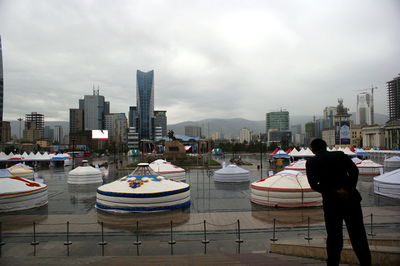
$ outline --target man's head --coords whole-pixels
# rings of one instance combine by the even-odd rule
[[[323,140],[319,138],[317,138],[313,140],[310,145],[311,145],[311,149],[314,154],[315,154],[322,151],[326,151],[327,147],[327,143]]]

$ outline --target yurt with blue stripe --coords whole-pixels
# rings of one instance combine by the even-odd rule
[[[136,169],[129,175],[121,178],[111,183],[98,187],[96,195],[96,208],[104,211],[116,213],[143,212],[152,212],[172,210],[186,207],[190,205],[190,186],[183,182],[177,182],[157,174],[150,168],[148,163],[140,163]]]

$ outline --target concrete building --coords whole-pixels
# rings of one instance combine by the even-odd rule
[[[54,135],[54,129],[49,126],[44,126],[43,136],[43,140],[45,140],[51,142],[53,141]]]
[[[69,120],[70,134],[72,133],[72,134],[84,131],[84,110],[82,109],[70,109],[70,116]]]
[[[363,148],[384,148],[385,146],[385,137],[384,126],[373,125],[371,126],[366,126],[362,128],[362,132]]]
[[[129,109],[129,127],[135,127],[135,129],[138,125],[138,111],[136,106],[130,106]]]
[[[267,134],[269,130],[274,129],[278,130],[279,131],[288,131],[289,129],[289,113],[290,112],[281,110],[282,111],[276,112],[272,112],[266,113],[266,132]]]
[[[24,138],[25,141],[33,143],[37,143],[35,142],[43,139],[44,127],[44,115],[42,114],[38,114],[37,112],[33,112],[30,114],[26,114],[25,117],[25,127],[23,132]]]
[[[322,131],[322,139],[326,142],[329,147],[334,147],[335,145],[335,129],[331,128],[333,129],[326,129]]]
[[[323,113],[323,119],[325,120],[324,129],[329,129],[334,128],[334,116],[336,115],[337,111],[337,107],[333,106],[328,106],[324,108]]]
[[[388,149],[400,149],[400,120],[391,120],[386,123],[384,127],[385,135],[385,147]]]
[[[184,127],[185,131],[185,136],[195,136],[200,137],[202,136],[202,132],[201,127],[197,126],[186,126]]]
[[[154,111],[154,126],[155,128],[160,127],[161,129],[161,135],[162,137],[166,137],[167,135],[167,119],[166,112],[168,111],[157,110],[159,111]]]
[[[105,116],[105,129],[108,130],[109,135],[109,139],[118,145],[122,144],[126,144],[128,140],[128,124],[127,119],[125,113],[111,113],[106,115]]]
[[[136,94],[137,98],[138,122],[138,131],[140,140],[153,140],[154,138],[153,134],[154,112],[154,71],[144,72],[137,70],[137,90]]]
[[[11,127],[10,122],[6,121],[2,121],[1,123],[1,127],[0,128],[2,132],[1,133],[1,138],[0,142],[3,143],[10,142],[11,140]]]
[[[351,141],[350,145],[354,147],[361,147],[362,145],[362,126],[360,125],[352,125],[350,130],[351,134]]]
[[[139,134],[136,129],[135,127],[129,127],[128,135],[127,137],[127,141],[128,149],[130,150],[135,149],[139,149]]]
[[[4,88],[3,69],[2,52],[1,35],[0,37],[0,134],[2,134],[3,132],[2,128],[3,124],[3,105],[4,99],[3,101],[4,92]],[[0,135],[0,139],[3,140],[3,139],[2,135]]]
[[[247,128],[243,128],[240,130],[239,139],[240,143],[250,143],[251,139],[251,131]]]
[[[63,144],[64,134],[63,129],[61,125],[55,125],[54,128],[54,135],[53,139],[52,139],[54,143]]]
[[[387,82],[388,107],[389,119],[390,120],[400,120],[400,73],[399,76],[394,78],[393,79],[393,80]]]
[[[219,131],[215,131],[211,133],[211,139],[215,141],[216,140],[222,139],[221,138],[221,133]]]
[[[84,113],[84,130],[99,130],[104,129],[104,118],[106,114],[109,114],[110,110],[110,106],[109,102],[106,102],[104,96],[100,95],[98,90],[93,90],[93,95],[85,95],[84,98],[79,100],[79,109],[82,109]]]
[[[357,95],[357,101],[356,120],[356,124],[359,125],[370,125],[374,124],[373,117],[374,117],[373,98],[372,94],[368,92],[362,92]]]

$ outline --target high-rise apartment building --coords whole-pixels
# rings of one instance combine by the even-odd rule
[[[330,129],[334,128],[334,116],[336,115],[337,107],[335,106],[328,106],[324,108],[323,113],[323,118],[325,122],[324,123],[324,129]]]
[[[160,111],[154,111],[154,127],[160,127],[161,129],[161,135],[162,137],[166,137],[167,135],[167,120],[166,111],[162,111],[158,110]]]
[[[397,77],[393,78],[393,80],[387,82],[387,86],[388,104],[389,120],[400,120],[400,75]]]
[[[23,134],[24,132],[24,140],[26,141],[35,143],[36,141],[41,140],[43,139],[44,127],[44,115],[42,114],[38,114],[37,112],[33,112],[30,114],[26,114],[25,119],[25,128]]]
[[[356,120],[356,124],[359,125],[372,125],[373,123],[373,115],[374,117],[373,110],[373,98],[371,93],[367,92],[363,92],[357,95],[357,105]]]
[[[70,109],[70,120],[69,118],[70,124],[69,122],[70,130],[70,134],[73,134],[78,133],[84,131],[84,110],[82,109]]]
[[[138,128],[139,136],[140,140],[151,140],[154,138],[153,134],[154,120],[154,71],[144,72],[137,70],[137,92],[136,94],[137,98],[138,120]]]
[[[129,109],[129,127],[135,127],[135,129],[138,125],[138,111],[136,106],[130,106]]]
[[[247,128],[243,128],[240,130],[239,139],[240,143],[246,143],[244,142],[249,143],[251,140],[251,131]]]
[[[185,131],[185,136],[194,136],[201,137],[202,134],[201,127],[197,126],[186,126],[184,127]]]
[[[276,112],[272,112],[266,113],[266,132],[268,136],[268,132],[272,130],[277,131],[288,131],[289,129],[289,113],[290,112],[281,110],[281,111]]]
[[[62,144],[64,136],[63,129],[61,125],[55,125],[54,128],[54,132],[53,141],[59,144]]]
[[[128,126],[127,119],[125,113],[113,113],[105,115],[105,129],[108,130],[109,134],[109,138],[117,144],[123,143],[127,143],[128,135]]]

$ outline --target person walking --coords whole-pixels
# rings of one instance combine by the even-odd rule
[[[361,196],[356,187],[358,179],[358,168],[349,157],[342,152],[327,152],[327,145],[325,141],[317,138],[311,142],[311,149],[316,156],[306,161],[306,170],[308,181],[312,189],[321,193],[323,200],[323,206],[327,238],[326,244],[327,252],[327,265],[339,265],[341,253],[343,246],[343,221],[345,221],[347,229],[353,249],[361,265],[364,266],[371,265],[371,256],[365,229],[363,220],[363,216],[361,206]]]

